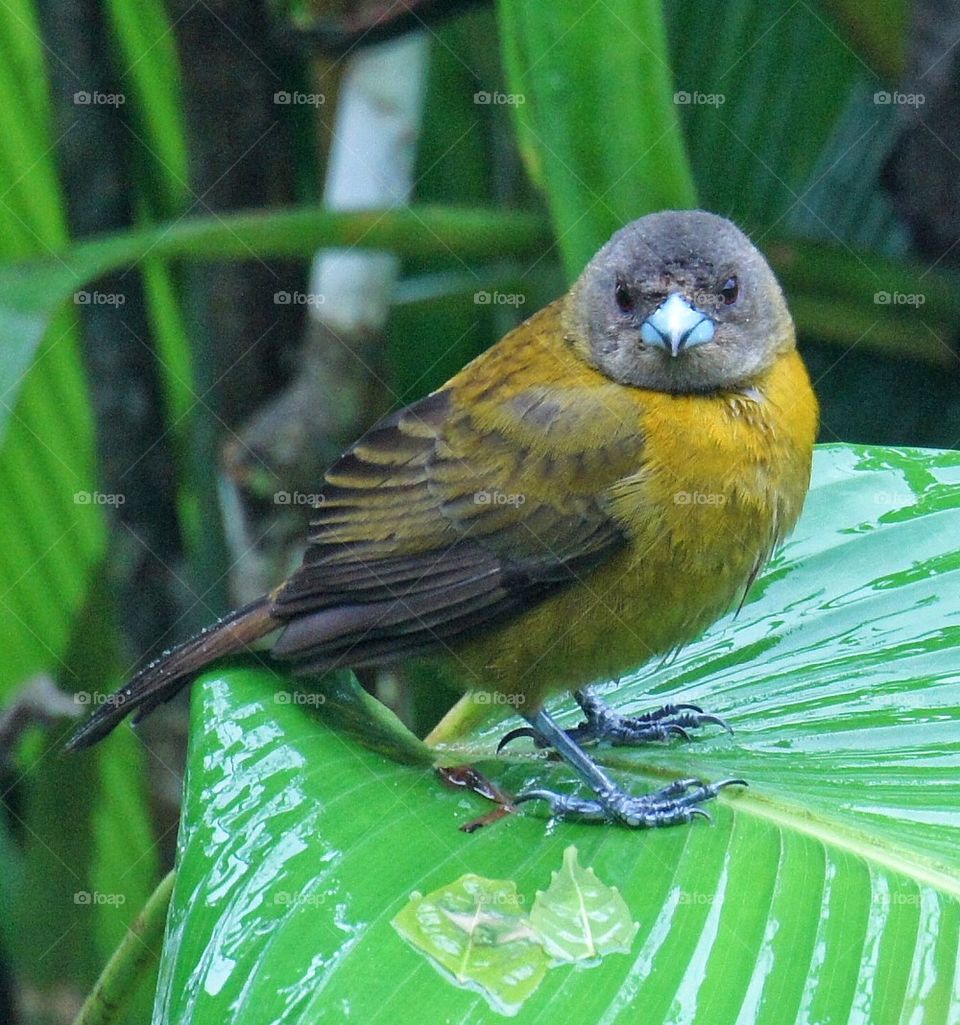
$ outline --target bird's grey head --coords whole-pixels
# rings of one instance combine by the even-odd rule
[[[734,223],[704,211],[667,211],[643,217],[619,230],[589,263],[565,300],[564,325],[569,339],[591,365],[620,383],[667,392],[709,392],[747,385],[796,344],[793,326],[780,286],[763,256]]]

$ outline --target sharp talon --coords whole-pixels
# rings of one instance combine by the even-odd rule
[[[708,821],[706,822],[712,823],[712,816],[704,809],[694,806],[690,811],[691,819],[695,817],[702,817]]]
[[[668,732],[680,737],[685,742],[691,742],[691,737],[688,731],[681,725],[670,723],[665,728]]]
[[[719,790],[727,786],[734,785],[738,785],[748,787],[749,783],[745,779],[739,778],[729,778],[713,784],[714,790]]]
[[[559,796],[550,791],[544,790],[529,790],[518,793],[514,798],[512,804],[517,805],[532,800],[546,800],[553,808],[553,801]]]
[[[689,710],[703,715],[703,710],[701,706],[691,703],[677,704],[674,707],[679,710]]]
[[[733,735],[733,729],[726,720],[714,715],[705,713],[700,713],[702,723],[712,723],[717,725],[724,729],[728,734]]]
[[[506,745],[517,739],[525,737],[532,738],[536,743],[537,735],[533,729],[529,727],[521,727],[510,731],[502,737],[497,746],[496,750],[498,754],[504,749]]]

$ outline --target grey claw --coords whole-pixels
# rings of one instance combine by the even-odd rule
[[[504,749],[506,745],[517,739],[527,737],[534,739],[535,743],[539,739],[535,731],[529,727],[521,727],[510,731],[501,738],[497,746],[496,750],[498,754]]]
[[[516,794],[512,803],[516,805],[532,800],[542,799],[548,801],[552,807],[554,801],[562,796],[551,791],[534,789],[522,791]]]
[[[749,787],[749,782],[742,778],[728,778],[711,785],[715,790],[719,790],[727,786],[734,785]]]
[[[586,821],[606,821],[612,818],[611,814],[599,801],[579,797],[575,795],[557,793],[546,789],[524,790],[514,798],[513,804],[518,804],[533,800],[543,800],[548,803],[552,817],[562,818],[569,816]]]
[[[694,712],[695,705],[679,713],[677,706],[666,706],[642,718],[626,719],[613,713],[587,691],[577,691],[576,697],[588,720],[572,731],[562,729],[544,709],[524,715],[530,725],[513,731],[501,740],[498,750],[517,737],[532,737],[539,744],[546,744],[567,763],[592,790],[594,798],[558,793],[545,788],[525,789],[513,799],[516,805],[536,800],[546,801],[554,818],[570,817],[592,822],[617,822],[630,828],[654,828],[686,823],[701,817],[711,821],[711,816],[698,805],[716,798],[724,787],[746,784],[742,778],[733,777],[711,784],[694,777],[683,778],[667,783],[659,790],[641,795],[633,795],[625,791],[600,768],[578,744],[576,734],[583,733],[618,742],[642,739],[666,739],[672,735],[687,736],[685,727],[701,725],[700,713]],[[724,723],[716,717],[709,716],[706,721]]]
[[[689,777],[675,780],[663,787],[658,793],[664,796],[671,796],[683,794],[688,790],[695,788],[702,789],[706,787],[706,783],[698,778]]]
[[[701,723],[711,723],[719,726],[732,736],[734,731],[727,721],[718,716],[702,712],[698,713]]]

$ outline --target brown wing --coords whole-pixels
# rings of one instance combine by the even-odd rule
[[[288,623],[273,649],[274,656],[295,661],[305,670],[322,671],[337,666],[370,666],[443,647],[501,617],[517,614],[598,564],[626,540],[606,511],[602,494],[605,486],[639,466],[639,441],[622,406],[612,412],[606,389],[588,390],[571,404],[568,383],[557,379],[548,386],[524,389],[514,379],[528,377],[513,359],[514,376],[487,365],[497,384],[479,399],[470,376],[385,419],[355,444],[329,471],[303,565],[275,595],[274,614]],[[493,349],[485,358],[490,365],[497,358]],[[595,420],[611,419],[606,428]]]

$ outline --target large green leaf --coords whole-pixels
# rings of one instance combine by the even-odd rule
[[[670,665],[637,673],[607,694],[615,705],[631,712],[674,700],[697,701],[732,722],[734,737],[719,733],[686,745],[654,746],[603,758],[637,790],[691,772],[712,779],[742,772],[752,783],[746,792],[725,791],[713,810],[715,823],[648,832],[566,823],[553,828],[531,808],[468,836],[455,827],[485,809],[479,800],[440,787],[427,766],[399,765],[339,735],[310,713],[319,698],[275,698],[278,679],[259,669],[207,675],[195,688],[193,728],[176,889],[168,928],[155,1020],[170,1025],[191,1022],[487,1021],[497,1018],[480,993],[459,987],[401,939],[390,923],[415,891],[428,894],[470,874],[498,881],[530,902],[560,867],[565,846],[576,845],[579,863],[618,888],[639,930],[628,954],[611,954],[589,971],[554,967],[519,1011],[518,1019],[656,1023],[957,1022],[960,1010],[957,974],[960,931],[960,757],[960,552],[960,454],[836,447],[817,451],[815,480],[801,524],[736,619],[722,621]],[[458,743],[457,755],[478,759],[485,771],[513,788],[532,778],[564,785],[570,773],[534,754],[489,762],[500,729],[491,727]]]

